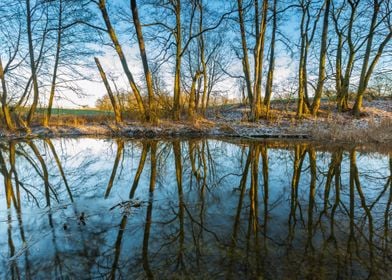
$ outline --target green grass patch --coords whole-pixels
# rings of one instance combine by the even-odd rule
[[[105,111],[94,109],[69,109],[59,108],[56,108],[52,109],[52,116],[58,115],[65,116],[63,115],[72,116],[112,116],[115,114],[111,111]],[[46,108],[38,108],[36,113],[43,114],[46,110]]]

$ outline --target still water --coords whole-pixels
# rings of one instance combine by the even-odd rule
[[[359,149],[317,145],[306,143],[257,142],[241,140],[152,140],[96,139],[82,138],[0,142],[0,279],[252,279],[256,278],[271,279],[386,279],[392,276],[392,184],[391,177],[392,161],[390,153],[363,152]]]

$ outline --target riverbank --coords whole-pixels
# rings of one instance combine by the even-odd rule
[[[51,125],[50,127],[32,126],[30,131],[21,130],[13,131],[0,130],[0,139],[12,139],[46,137],[69,137],[92,136],[146,138],[161,137],[239,137],[260,139],[267,138],[294,139],[305,139],[330,142],[341,142],[357,144],[371,143],[375,144],[392,145],[392,100],[387,100],[371,102],[365,107],[361,118],[357,119],[348,112],[341,113],[323,109],[318,117],[306,116],[300,120],[296,118],[294,113],[287,107],[285,111],[280,108],[272,110],[271,115],[268,119],[263,119],[255,123],[245,121],[248,113],[246,107],[239,105],[231,105],[219,107],[209,111],[206,119],[200,118],[194,121],[182,121],[176,122],[163,120],[154,126],[146,123],[131,121],[124,122],[121,126],[109,121],[97,123]]]

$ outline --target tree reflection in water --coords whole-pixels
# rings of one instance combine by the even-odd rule
[[[308,143],[295,143],[242,141],[224,141],[197,139],[163,141],[150,139],[140,141],[120,139],[113,140],[87,139],[5,141],[0,143],[0,169],[2,186],[0,192],[0,242],[0,279],[73,278],[107,278],[111,279],[136,278],[253,278],[260,277],[268,279],[285,278],[384,278],[391,274],[392,251],[391,245],[392,158],[387,154],[362,152],[354,148],[333,147],[328,148]]]

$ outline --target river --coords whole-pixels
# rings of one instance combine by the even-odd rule
[[[386,279],[392,275],[392,184],[391,177],[392,165],[391,152],[305,142],[254,141],[249,139],[144,139],[140,140],[124,139],[60,138],[0,142],[0,279],[7,279],[233,279],[347,279]]]

